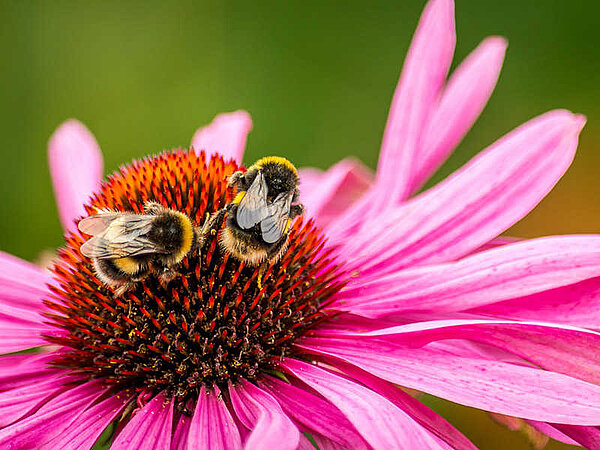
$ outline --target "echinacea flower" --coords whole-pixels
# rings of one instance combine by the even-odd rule
[[[326,172],[303,170],[301,189],[307,213],[293,224],[289,248],[279,261],[271,263],[258,284],[259,269],[245,266],[222,250],[214,233],[176,268],[178,273],[168,284],[150,275],[121,296],[98,280],[79,248],[85,238],[77,230],[75,221],[99,208],[140,211],[148,199],[185,213],[197,224],[232,200],[225,179],[239,167],[251,121],[245,112],[222,115],[193,137],[194,151],[177,150],[131,163],[101,183],[102,162],[96,141],[80,123],[71,120],[60,127],[50,141],[50,167],[67,241],[51,274],[8,255],[0,256],[0,351],[7,356],[0,358],[0,448],[91,448],[106,428],[113,426],[112,448],[180,449],[311,448],[307,433],[320,448],[474,448],[454,427],[397,386],[432,394],[458,403],[543,424],[600,426],[600,333],[566,325],[472,313],[475,309],[536,295],[590,279],[600,271],[600,237],[588,236],[552,237],[509,243],[496,237],[530,211],[547,194],[571,163],[584,118],[566,111],[551,111],[510,132],[442,183],[407,201],[458,143],[480,113],[497,79],[506,44],[500,38],[486,39],[446,82],[455,42],[452,1],[431,0],[423,14],[394,97],[375,180],[354,161],[345,161]]]

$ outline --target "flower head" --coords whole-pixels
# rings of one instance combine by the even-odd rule
[[[154,392],[165,390],[182,405],[196,396],[200,387],[225,387],[242,379],[255,380],[259,374],[275,368],[275,361],[290,354],[293,341],[333,313],[324,309],[341,287],[340,272],[324,250],[324,239],[311,223],[296,222],[291,231],[291,244],[280,259],[265,269],[247,266],[233,257],[219,245],[219,231],[208,232],[201,246],[189,254],[177,267],[174,279],[165,284],[156,276],[147,277],[121,297],[95,276],[92,264],[79,250],[84,241],[79,233],[68,235],[66,248],[59,251],[59,262],[53,269],[58,285],[52,288],[53,298],[45,303],[55,312],[47,314],[54,325],[66,333],[46,337],[49,342],[63,347],[52,363],[55,367],[70,369],[70,373],[99,378],[116,386]],[[92,214],[96,209],[141,212],[145,203],[150,200],[186,214],[199,226],[206,217],[225,207],[233,198],[225,179],[239,168],[235,162],[226,163],[216,154],[207,162],[204,154],[179,150],[154,157],[124,167],[110,178],[93,197],[86,210]]]
[[[454,49],[453,3],[449,0],[431,0],[423,14],[394,97],[375,179],[355,161],[343,161],[326,172],[301,170],[301,193],[308,217],[293,224],[288,251],[265,270],[245,266],[218,245],[219,227],[177,266],[175,276],[168,281],[149,275],[122,296],[100,281],[79,249],[86,237],[74,230],[77,219],[101,208],[139,212],[148,199],[184,213],[197,225],[233,199],[225,179],[239,167],[251,121],[243,111],[220,116],[194,136],[193,151],[178,150],[131,163],[100,184],[99,148],[89,133],[77,122],[68,122],[55,133],[50,144],[51,169],[67,241],[51,276],[32,265],[3,254],[0,281],[0,351],[7,353],[35,347],[37,352],[0,357],[0,445],[21,448],[90,448],[111,422],[118,422],[111,448],[296,448],[309,445],[305,432],[322,448],[473,448],[472,444],[447,422],[397,386],[422,391],[466,405],[544,425],[600,425],[599,333],[578,328],[535,321],[511,320],[477,310],[594,278],[600,268],[600,241],[597,237],[567,236],[508,243],[496,237],[530,211],[556,183],[572,160],[584,119],[567,111],[551,111],[512,131],[438,186],[409,199],[458,143],[481,111],[496,81],[506,45],[502,39],[489,38],[445,81]],[[73,172],[73,161],[77,162],[78,177],[63,175]]]

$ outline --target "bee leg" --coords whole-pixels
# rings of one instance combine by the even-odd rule
[[[159,278],[162,283],[166,285],[166,284],[174,279],[179,273],[171,268],[169,267],[164,267],[162,271],[159,275]]]
[[[290,219],[296,218],[295,217],[303,214],[305,209],[303,204],[296,204],[291,206],[290,211],[290,216],[289,214]]]
[[[227,188],[231,188],[238,185],[243,178],[245,174],[241,171],[237,171],[231,175],[228,179],[227,185],[229,187]]]
[[[128,282],[117,287],[114,291],[114,293],[116,297],[120,297],[122,296],[133,287],[134,283]]]
[[[214,236],[218,231],[221,226],[224,217],[228,211],[225,207],[215,213],[211,216],[206,219],[202,227],[201,231],[201,235],[204,237],[208,235],[209,233]]]
[[[144,211],[146,214],[150,214],[155,215],[161,212],[165,211],[166,208],[161,205],[160,203],[153,201],[146,201],[144,204]]]
[[[260,265],[258,274],[257,279],[257,284],[259,289],[262,289],[262,282],[264,274],[266,271],[269,265],[268,261],[267,260]]]

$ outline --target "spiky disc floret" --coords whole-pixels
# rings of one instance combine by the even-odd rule
[[[63,331],[45,339],[62,347],[52,363],[88,377],[101,378],[124,387],[159,391],[166,389],[174,396],[184,400],[202,386],[224,385],[241,377],[251,380],[274,366],[277,359],[290,354],[292,341],[332,313],[326,309],[329,300],[343,285],[329,250],[324,250],[324,240],[312,224],[297,220],[291,231],[289,247],[283,257],[260,274],[260,268],[247,267],[221,249],[218,243],[219,229],[209,233],[201,249],[192,251],[175,269],[179,275],[166,284],[153,274],[138,283],[120,298],[95,276],[91,261],[83,256],[79,249],[84,240],[79,234],[68,235],[66,248],[59,251],[60,260],[53,269],[57,283],[52,289],[53,296],[45,302],[53,310],[46,316]],[[203,154],[179,150],[134,162],[109,177],[87,208],[90,214],[97,208],[141,212],[146,201],[153,200],[187,214],[197,227],[203,223],[207,213],[213,213],[231,201],[232,193],[227,188],[227,177],[240,168],[233,162],[225,163],[221,157],[213,156],[207,164]]]

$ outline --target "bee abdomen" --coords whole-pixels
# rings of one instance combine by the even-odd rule
[[[94,259],[94,267],[98,278],[106,284],[113,285],[117,285],[124,284],[138,278],[142,277],[149,272],[148,266],[130,257],[124,257],[126,258],[110,259]]]

